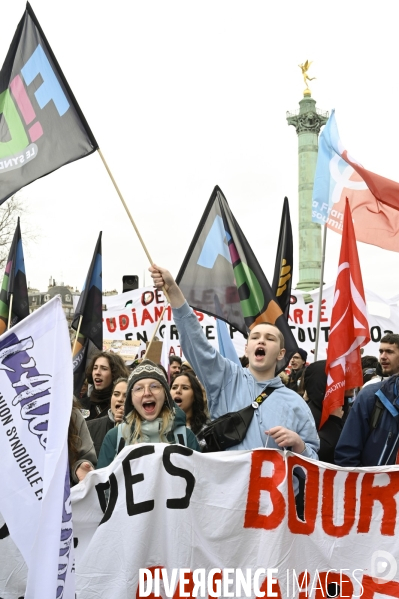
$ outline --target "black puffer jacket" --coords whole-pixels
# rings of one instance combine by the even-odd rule
[[[327,382],[327,376],[325,372],[326,360],[321,360],[315,362],[307,367],[304,376],[304,386],[308,399],[308,405],[314,418],[317,429],[321,421],[322,408]],[[318,432],[320,440],[320,449],[318,453],[320,460],[325,462],[334,464],[334,455],[335,449],[343,428],[344,420],[338,416],[330,415],[322,427]]]

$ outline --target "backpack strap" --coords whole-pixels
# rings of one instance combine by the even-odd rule
[[[177,444],[187,446],[187,433],[186,426],[182,425],[177,427],[173,430],[173,432],[176,445]]]
[[[390,413],[395,419],[398,415],[399,417],[399,412],[395,406],[393,405],[382,391],[380,388],[375,394],[383,405]]]

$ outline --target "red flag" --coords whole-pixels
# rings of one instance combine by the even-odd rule
[[[327,385],[320,424],[320,428],[335,409],[343,405],[345,389],[349,389],[363,385],[360,349],[370,341],[364,290],[351,212],[348,199],[346,199],[339,265],[332,312],[326,365]]]

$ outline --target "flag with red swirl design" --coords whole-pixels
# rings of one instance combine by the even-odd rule
[[[366,303],[358,254],[351,212],[348,199],[346,199],[342,240],[332,313],[326,364],[327,384],[320,424],[320,428],[332,413],[344,404],[345,390],[357,387],[363,384],[360,348],[367,344],[370,340]]]

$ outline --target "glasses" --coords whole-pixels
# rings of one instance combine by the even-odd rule
[[[375,374],[376,374],[376,368],[367,368],[369,369],[365,369],[363,372],[364,375]]]
[[[147,388],[151,394],[156,395],[163,389],[162,385],[156,383],[152,383],[148,385],[138,385],[132,388],[132,393],[135,397],[139,397],[143,395],[144,395],[145,389]]]

